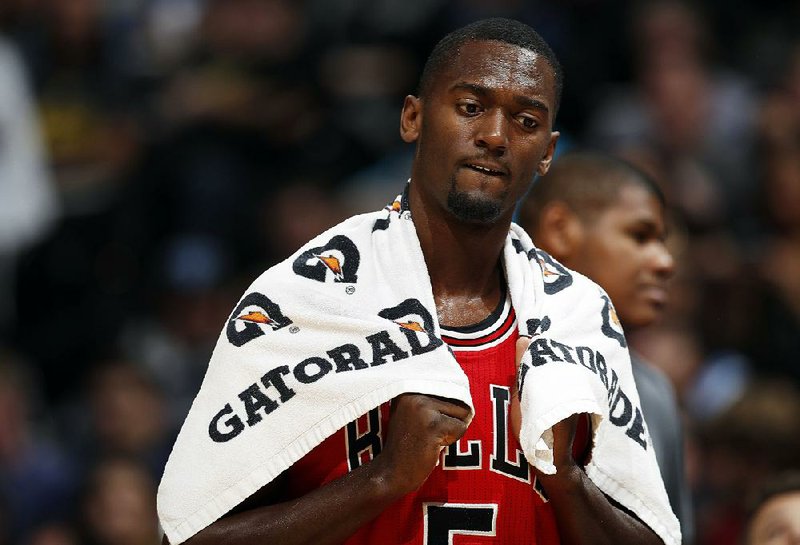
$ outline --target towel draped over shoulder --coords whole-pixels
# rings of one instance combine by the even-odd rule
[[[177,439],[163,475],[157,498],[160,523],[171,543],[179,544],[209,525],[280,474],[332,434],[361,415],[403,393],[414,392],[457,399],[472,407],[468,380],[449,348],[442,342],[430,280],[410,213],[400,197],[383,211],[352,217],[309,242],[291,257],[266,271],[251,285],[235,307],[219,337],[202,384]],[[512,223],[501,258],[521,334],[533,338],[518,372],[522,413],[521,445],[528,461],[542,472],[553,473],[552,426],[572,414],[587,413],[593,417],[594,448],[585,472],[602,491],[634,513],[669,545],[680,544],[679,522],[670,509],[633,379],[625,337],[608,296],[586,277],[569,270],[538,249],[523,230]]]

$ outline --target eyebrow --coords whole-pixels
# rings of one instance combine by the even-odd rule
[[[550,111],[547,105],[542,101],[523,95],[515,94],[513,97],[517,103],[523,106],[542,110],[548,113]],[[492,90],[490,88],[477,84],[465,82],[460,82],[453,85],[452,89],[459,89],[468,90],[480,96],[488,96],[492,94]]]
[[[634,226],[648,229],[653,235],[661,235],[657,237],[662,241],[666,240],[670,233],[668,223],[663,220],[661,227],[656,219],[647,217],[649,218],[639,218],[635,221]]]

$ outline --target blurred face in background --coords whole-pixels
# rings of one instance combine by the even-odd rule
[[[145,451],[161,439],[165,428],[164,406],[160,393],[140,373],[133,365],[122,362],[113,364],[97,372],[93,378],[90,395],[95,428],[103,448],[112,452],[135,454]]]
[[[756,512],[751,522],[748,534],[747,545],[800,545],[800,491],[794,491],[778,495],[765,502]]]
[[[277,62],[290,60],[295,52],[302,44],[305,36],[302,3],[285,0],[214,0],[207,5],[203,27],[205,41],[215,52],[239,58],[258,59]]]
[[[91,476],[91,486],[84,505],[84,511],[89,534],[98,542],[110,545],[140,545],[158,543],[158,527],[155,498],[156,486],[154,481],[143,467],[127,460],[120,459],[107,461],[96,467]]]
[[[666,229],[663,210],[660,201],[646,189],[638,184],[631,184],[620,187],[618,196],[604,209],[591,218],[581,223],[578,247],[572,253],[573,259],[565,263],[570,267],[590,277],[608,292],[624,327],[638,327],[648,325],[659,318],[667,301],[667,281],[674,273],[674,261],[664,242]]]

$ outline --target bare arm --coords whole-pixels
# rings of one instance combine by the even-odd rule
[[[572,457],[572,448],[579,415],[574,415],[554,425],[554,454],[557,471],[555,475],[546,475],[537,471],[537,477],[547,493],[555,514],[562,545],[608,545],[622,543],[635,543],[639,545],[663,545],[661,539],[645,524],[612,503],[577,464]]]
[[[469,410],[462,405],[440,399],[418,394],[404,394],[393,402],[391,421],[385,449],[373,461],[318,489],[298,498],[269,505],[264,505],[229,515],[217,521],[186,542],[192,545],[225,544],[238,545],[278,543],[288,545],[311,543],[321,545],[340,543],[404,495],[418,488],[427,478],[436,465],[442,448],[456,441],[465,431]]]

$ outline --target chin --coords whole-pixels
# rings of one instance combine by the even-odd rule
[[[466,192],[452,191],[448,194],[447,205],[447,209],[453,216],[466,223],[489,225],[496,223],[502,215],[502,208],[499,200],[490,199],[483,196],[476,196]]]
[[[626,320],[623,320],[623,324],[628,328],[632,329],[644,327],[651,325],[659,320],[663,313],[661,308],[656,308],[649,305],[645,308],[640,309]]]

